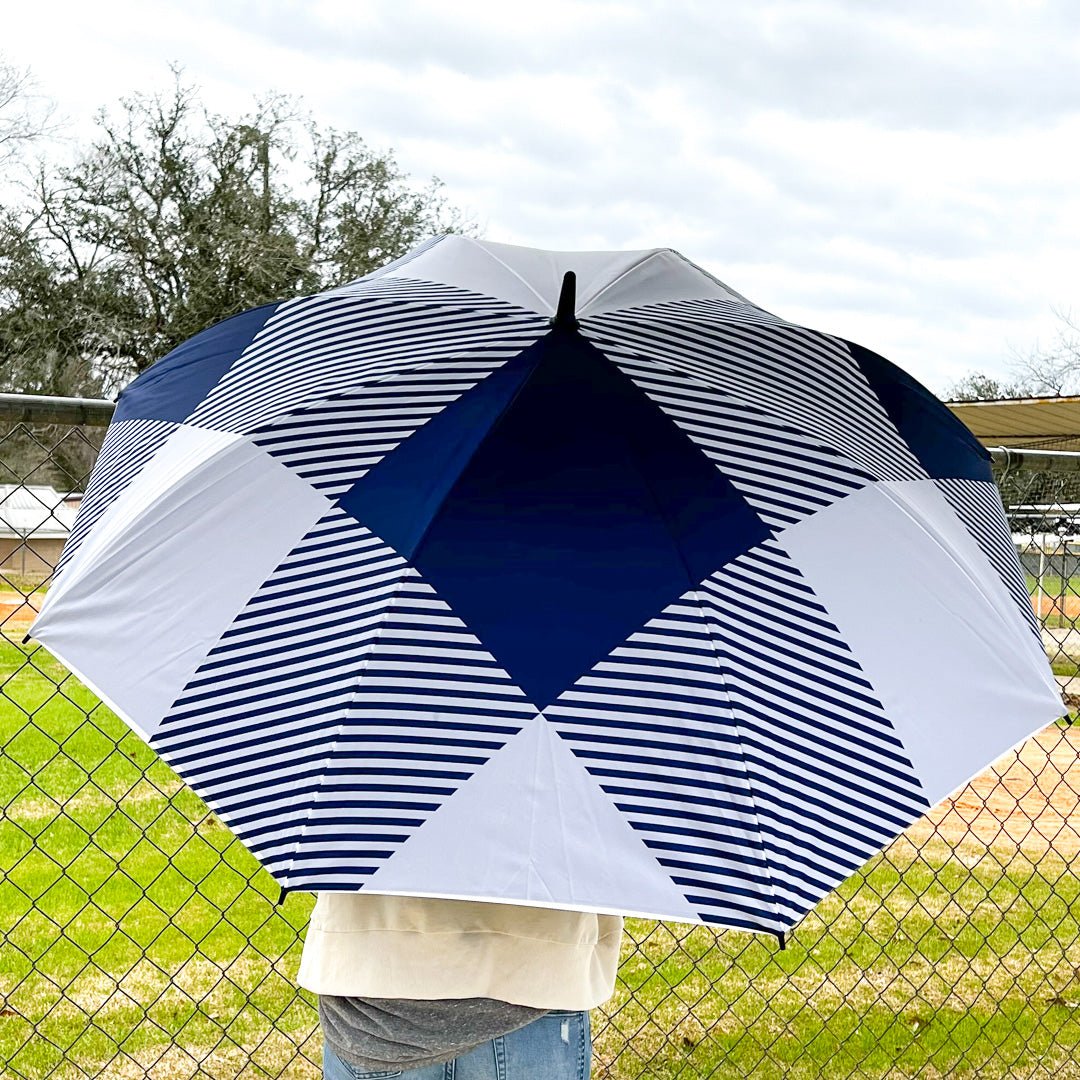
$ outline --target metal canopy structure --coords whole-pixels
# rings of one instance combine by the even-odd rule
[[[1020,399],[945,403],[986,447],[1036,448],[1075,451],[1080,451],[1080,396],[1056,396]]]

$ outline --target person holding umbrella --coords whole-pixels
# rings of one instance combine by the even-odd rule
[[[444,1069],[504,1066],[507,1046],[527,1047],[557,1027],[560,1069],[574,1018],[613,990],[620,914],[782,935],[862,863],[992,760],[1062,712],[985,450],[928,390],[874,352],[770,315],[673,251],[549,252],[446,236],[343,288],[251,311],[204,331],[125,388],[50,591],[31,630],[199,792],[286,890],[320,893],[300,980],[321,996],[334,1063]]]
[[[622,929],[621,917],[505,904],[427,898],[325,893],[319,895],[307,934],[299,977],[300,985],[319,994],[319,1011],[324,1037],[324,1076],[329,1080],[393,1076],[427,1080],[453,1075],[458,1080],[586,1080],[592,1053],[588,1010],[605,1002],[614,991]]]

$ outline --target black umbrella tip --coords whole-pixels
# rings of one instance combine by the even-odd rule
[[[564,275],[555,314],[550,323],[555,328],[576,329],[579,324],[575,316],[576,298],[576,274],[572,271],[567,271]]]

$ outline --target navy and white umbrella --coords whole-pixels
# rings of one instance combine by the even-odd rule
[[[124,390],[54,584],[32,631],[202,794],[285,888],[467,898],[634,914],[780,933],[933,804],[1061,711],[985,451],[928,391],[874,352],[767,314],[673,251],[547,252],[447,236],[346,287],[250,311],[210,328],[159,361]]]

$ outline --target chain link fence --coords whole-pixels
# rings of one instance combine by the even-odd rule
[[[318,1077],[321,1048],[314,1001],[294,981],[312,898],[294,893],[279,907],[275,883],[173,772],[41,647],[22,641],[48,581],[108,420],[110,405],[0,397],[0,1068],[3,1079]],[[815,909],[781,948],[769,937],[628,919],[617,993],[593,1015],[594,1077],[615,1079],[684,1077],[1080,1077],[1080,732],[1065,719],[1034,737],[912,828]],[[1080,474],[1069,456],[1008,459],[998,473],[1051,658],[1069,707],[1080,703]]]

